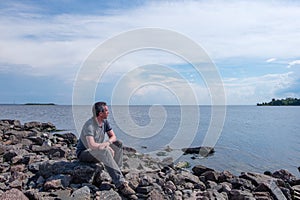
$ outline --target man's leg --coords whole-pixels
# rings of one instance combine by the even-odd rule
[[[122,167],[123,163],[123,145],[121,141],[118,140],[111,145],[110,146],[114,151],[114,159],[117,164],[119,167],[120,168]]]
[[[118,165],[114,159],[110,151],[111,150],[105,149],[101,150],[86,150],[81,153],[79,157],[79,160],[83,162],[102,162],[105,166],[112,179],[113,182],[117,188],[122,185],[125,181],[125,179]]]

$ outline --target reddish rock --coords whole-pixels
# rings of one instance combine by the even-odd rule
[[[2,195],[0,198],[2,200],[28,200],[28,198],[19,190],[14,188],[12,189],[7,191],[3,194]]]

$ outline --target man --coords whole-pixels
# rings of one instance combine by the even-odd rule
[[[96,102],[93,107],[93,117],[91,118],[84,124],[77,146],[76,154],[78,159],[83,162],[102,162],[110,175],[114,184],[123,195],[127,196],[135,194],[135,191],[130,188],[123,175],[120,169],[122,165],[123,160],[123,154],[122,143],[118,141],[115,134],[107,120],[108,114],[109,114],[108,107],[105,102]],[[105,133],[107,134],[109,139],[106,141],[104,141],[105,137]]]

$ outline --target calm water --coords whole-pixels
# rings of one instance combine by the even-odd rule
[[[211,156],[204,158],[191,159],[191,155],[186,155],[179,158],[179,160],[188,160],[192,165],[201,164],[219,170],[228,170],[238,175],[241,171],[246,171],[263,172],[267,170],[274,171],[280,169],[286,169],[298,177],[300,177],[300,175],[297,169],[300,165],[300,107],[268,107],[246,106],[227,106],[226,118],[222,133],[215,147],[216,152]],[[128,146],[134,147],[140,151],[146,153],[151,153],[161,150],[174,139],[178,141],[192,140],[192,146],[200,146],[208,129],[211,117],[211,108],[208,106],[200,106],[200,110],[199,127],[195,136],[189,130],[192,125],[187,123],[180,124],[182,112],[181,108],[177,106],[164,106],[165,112],[152,112],[153,116],[149,116],[149,106],[130,106],[129,113],[134,124],[127,123],[128,116],[123,107],[115,106],[111,114],[109,119],[118,137]],[[59,129],[64,129],[72,132],[78,134],[75,127],[72,110],[72,106],[34,106],[12,105],[0,105],[0,119],[18,119],[23,123],[31,121],[51,122]],[[90,107],[84,107],[81,112],[82,118],[80,125],[90,116]],[[154,122],[158,124],[162,124],[158,131],[146,126]],[[177,132],[180,126],[184,131],[184,137],[178,138]],[[168,155],[175,156],[181,155],[181,151],[176,149]],[[140,137],[138,135],[142,129],[149,134]],[[115,121],[114,116],[118,116],[118,122]],[[150,135],[148,130],[153,131]],[[165,114],[166,118],[162,118]]]

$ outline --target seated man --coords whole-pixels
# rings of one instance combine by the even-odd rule
[[[135,191],[130,188],[123,175],[120,169],[122,165],[123,159],[123,154],[122,143],[118,141],[107,119],[109,113],[108,108],[105,102],[96,102],[93,107],[93,117],[88,120],[84,125],[79,139],[78,141],[76,153],[78,159],[83,162],[102,162],[107,170],[112,179],[113,182],[120,192],[125,196],[135,194]],[[107,141],[104,141],[106,132],[109,138]]]

